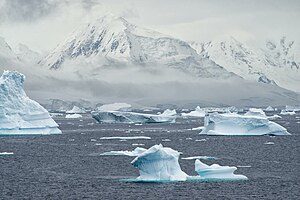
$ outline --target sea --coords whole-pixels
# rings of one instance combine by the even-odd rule
[[[62,116],[53,117],[62,131],[62,135],[26,136],[8,136],[0,137],[0,152],[13,152],[13,154],[5,155],[0,155],[0,199],[129,199],[133,200],[142,199],[209,199],[239,199],[243,200],[254,199],[289,199],[300,200],[300,112],[295,115],[285,115],[280,119],[272,120],[287,128],[291,135],[284,136],[215,136],[199,135],[200,130],[192,130],[203,125],[203,118],[179,118],[172,124],[100,124],[87,113],[82,118],[74,119],[67,119]],[[122,156],[101,156],[103,152],[122,150],[132,151],[137,147],[148,148],[156,144],[161,144],[166,147],[170,147],[182,153],[179,160],[182,170],[190,175],[197,175],[194,169],[194,160],[186,160],[181,158],[193,156],[206,156],[219,158],[215,160],[201,160],[208,165],[215,164],[237,167],[236,174],[241,174],[247,176],[249,180],[232,181],[216,180],[176,182],[140,182],[126,181],[139,176],[139,171],[130,164],[134,157]],[[118,140],[104,140],[100,137],[128,137],[131,136],[146,136],[152,139]],[[278,113],[267,113],[271,115]]]

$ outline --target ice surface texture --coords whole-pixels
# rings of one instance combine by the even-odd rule
[[[235,167],[225,166],[221,166],[217,164],[214,164],[210,166],[203,163],[198,159],[196,159],[195,162],[195,170],[201,178],[208,179],[238,179],[238,180],[242,179],[246,180],[248,179],[246,176],[242,175],[238,175],[234,174],[234,171],[238,169]]]
[[[25,76],[22,74],[15,71],[4,71],[3,75],[0,78],[0,135],[15,135],[38,134],[60,134],[61,132],[58,128],[58,126],[54,120],[50,116],[47,110],[43,108],[40,104],[30,99],[26,94],[23,88],[23,84],[25,80]]]
[[[204,117],[206,112],[198,106],[195,108],[195,111],[191,111],[190,113],[182,113],[181,115],[185,117]]]
[[[219,113],[213,113],[205,117],[204,123],[205,127],[200,134],[217,135],[289,135],[286,129],[280,125],[274,122],[268,121],[267,117],[263,117],[252,115],[241,115],[233,113],[217,114]]]
[[[113,111],[96,111],[92,113],[94,119],[95,118],[98,122],[111,123],[174,123],[176,118],[176,116],[174,116],[174,112],[165,112],[159,115],[149,114],[131,112]]]
[[[164,147],[160,144],[161,145],[155,145],[140,154],[131,162],[133,166],[139,169],[140,176],[136,179],[147,181],[157,181],[161,180],[168,181],[185,181],[188,176],[186,173],[181,170],[178,160],[180,153],[170,148]]]

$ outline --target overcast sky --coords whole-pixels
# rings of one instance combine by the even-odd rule
[[[95,18],[100,17],[106,13],[112,13],[124,17],[129,21],[144,27],[148,27],[172,36],[185,40],[207,41],[226,35],[231,35],[242,41],[249,43],[258,43],[268,38],[275,39],[284,35],[293,39],[299,39],[300,33],[300,0],[183,0],[84,0],[0,0],[0,36],[2,36],[13,46],[19,43],[23,43],[35,50],[40,51],[49,51],[66,38],[68,34],[81,24]]]

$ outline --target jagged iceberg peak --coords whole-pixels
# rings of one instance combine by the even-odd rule
[[[178,160],[180,153],[177,151],[170,148],[164,147],[160,144],[159,145],[155,145],[139,154],[137,156],[132,162],[133,166],[139,169],[140,175],[137,179],[145,181],[185,181],[189,175],[182,171],[180,166]]]
[[[40,105],[36,102],[30,99],[26,94],[23,88],[23,84],[25,80],[25,76],[19,72],[13,71],[5,71],[0,78],[0,134],[8,135],[29,134],[55,134],[62,132],[57,128],[58,126],[55,122],[50,116],[47,110]]]

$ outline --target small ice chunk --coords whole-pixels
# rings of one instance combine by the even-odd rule
[[[172,141],[169,139],[162,139],[162,141],[167,142]]]
[[[133,166],[139,169],[140,176],[136,180],[149,181],[185,181],[189,175],[182,171],[180,166],[178,160],[180,153],[170,148],[163,147],[160,143],[160,145],[155,145],[145,151],[137,156],[132,162]]]
[[[79,114],[67,114],[65,118],[75,119],[76,118],[80,118],[83,116]]]
[[[142,144],[134,143],[133,142],[132,146],[144,146],[146,144],[144,144],[140,143]]]
[[[208,140],[205,139],[197,139],[195,141],[203,142]]]
[[[12,152],[0,152],[0,156],[10,155],[14,155],[14,153]]]
[[[201,127],[192,128],[191,130],[195,131],[196,130],[203,130],[204,128],[204,126],[199,126]]]
[[[276,143],[272,142],[267,142],[263,144],[267,145],[274,145]]]
[[[196,159],[195,162],[195,170],[201,178],[210,179],[236,179],[240,180],[241,179],[245,180],[249,179],[245,176],[243,175],[238,175],[234,174],[234,170],[235,171],[238,169],[235,167],[225,166],[221,166],[217,164],[214,164],[210,166],[202,162],[198,159]]]
[[[280,115],[296,115],[295,111],[291,111],[281,110]]]
[[[102,137],[99,139],[106,140],[132,140],[137,139],[135,140],[144,139],[151,139],[151,137],[143,136],[133,136],[131,137]]]
[[[271,120],[277,119],[281,119],[282,117],[276,114],[272,116],[268,116],[267,118]]]

